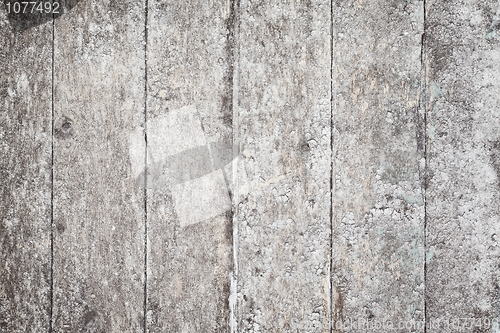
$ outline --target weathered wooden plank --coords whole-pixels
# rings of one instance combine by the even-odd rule
[[[423,160],[423,145],[418,142],[422,125],[418,117],[421,63],[421,35],[423,31],[423,1],[394,1],[378,0],[374,1],[337,1],[333,7],[335,44],[334,49],[334,98],[333,125],[334,129],[333,206],[333,313],[334,328],[340,332],[342,327],[355,331],[368,328],[369,332],[388,332],[387,325],[393,325],[397,332],[423,331],[424,313],[424,195],[419,177],[419,160]],[[420,328],[411,330],[411,321],[419,322]],[[400,323],[409,326],[400,328]]]
[[[330,1],[243,1],[239,16],[239,58],[237,88],[238,139],[241,154],[237,172],[237,197],[238,249],[237,332],[328,332],[330,327],[330,233],[331,113],[330,92],[331,66]]]
[[[51,109],[52,89],[52,24],[41,24],[22,33],[15,33],[7,17],[6,9],[2,3],[0,9],[0,332],[47,332],[50,324],[50,292],[51,278],[50,274],[51,252]]]
[[[55,109],[54,127],[54,300],[54,332],[138,332],[143,330],[144,274],[144,182],[137,171],[144,167],[145,155],[144,136],[137,138],[136,133],[143,133],[145,94],[145,66],[144,43],[145,8],[143,1],[123,0],[106,0],[102,1],[82,1],[71,11],[55,21],[54,105]]]
[[[427,308],[428,332],[456,332],[461,331],[498,332],[500,319],[500,289],[499,285],[500,249],[497,242],[500,231],[500,58],[500,7],[498,1],[427,1],[426,16],[426,101],[428,178],[427,201],[428,253],[427,260]]]
[[[210,1],[197,0],[186,2],[170,0],[149,0],[148,19],[148,116],[147,120],[148,154],[148,208],[147,323],[149,332],[229,332],[229,291],[232,260],[232,214],[229,186],[233,180],[228,169],[232,154],[232,36],[234,19],[231,2],[226,0]]]

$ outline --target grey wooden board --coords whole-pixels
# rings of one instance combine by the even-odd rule
[[[51,111],[52,25],[48,23],[39,26],[25,33],[13,33],[2,3],[0,7],[0,332],[16,333],[21,332],[47,332],[50,324],[50,313],[51,213]]]
[[[144,274],[144,182],[135,172],[145,161],[144,143],[135,141],[135,134],[144,123],[145,87],[144,23],[145,19],[144,2],[131,0],[117,1],[82,1],[69,13],[55,21],[54,106],[54,259],[53,332],[138,332],[143,330]]]
[[[394,326],[397,332],[423,332],[424,308],[424,195],[420,178],[419,159],[425,166],[422,148],[417,139],[423,131],[419,113],[421,35],[423,31],[423,1],[401,2],[379,0],[375,1],[337,1],[334,5],[334,69],[333,152],[334,156],[333,177],[333,266],[332,270],[333,324],[336,332],[341,332],[343,327],[352,330],[368,322],[368,332],[388,332],[386,328],[379,327],[382,323]],[[421,329],[399,329],[399,324],[413,321],[420,322]]]
[[[242,1],[240,5],[238,45],[239,49],[238,71],[235,88],[238,132],[236,140],[240,148],[235,195],[238,203],[236,220],[238,224],[237,257],[238,268],[236,321],[238,332],[328,332],[330,327],[330,179],[331,168],[330,125],[331,119],[330,72],[330,1]]]
[[[500,5],[498,1],[457,1],[427,2],[426,15],[426,104],[428,178],[427,201],[428,252],[427,261],[427,316],[429,332],[457,332],[462,324],[468,328],[462,331],[498,332],[500,319],[500,289],[499,285],[500,251],[498,240],[500,233],[500,30]],[[494,319],[497,323],[493,328],[490,324]]]
[[[231,2],[223,0],[182,2],[170,0],[151,0],[148,9],[148,43],[147,47],[148,75],[147,140],[148,161],[147,184],[148,211],[147,294],[147,327],[149,332],[228,332],[230,311],[229,302],[230,279],[232,268],[232,208],[230,195],[232,146],[232,23],[234,19]]]

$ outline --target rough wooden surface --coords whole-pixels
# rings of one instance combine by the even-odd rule
[[[334,3],[334,71],[333,152],[334,156],[333,177],[333,266],[332,271],[333,325],[336,332],[342,332],[342,327],[356,331],[356,325],[368,325],[368,332],[387,332],[384,324],[393,326],[397,332],[423,332],[424,306],[424,195],[419,175],[419,159],[424,157],[418,142],[422,124],[418,115],[421,65],[421,35],[423,31],[423,1],[400,2],[381,0],[377,1],[343,1]],[[420,329],[399,328],[399,324],[413,321],[422,324]]]
[[[0,332],[421,332],[499,332],[500,306],[499,192],[500,188],[500,9],[498,1],[459,0],[357,1],[219,0],[207,1],[143,0],[66,0],[64,16],[10,15],[0,5]]]
[[[229,302],[230,279],[232,267],[232,219],[229,186],[232,182],[230,173],[225,170],[231,159],[232,125],[232,52],[233,14],[232,3],[226,0],[181,2],[170,0],[151,0],[148,9],[148,105],[147,109],[148,167],[147,179],[148,207],[147,324],[148,332],[229,332]]]
[[[500,7],[498,1],[458,1],[427,2],[426,57],[426,98],[428,177],[427,206],[428,245],[427,268],[427,318],[430,328],[427,332],[458,332],[462,326],[462,331],[499,332],[500,312],[499,262],[500,254],[498,239],[500,232],[500,110]],[[487,325],[495,320],[497,325]]]
[[[53,332],[138,332],[143,330],[144,215],[144,182],[134,178],[132,166],[145,162],[145,151],[136,151],[132,158],[129,153],[131,145],[130,134],[144,123],[144,81],[145,77],[144,40],[144,2],[126,1],[83,1],[69,13],[55,21],[54,106],[54,257]]]
[[[25,33],[14,33],[2,4],[0,8],[0,332],[12,333],[29,332],[48,332],[50,320],[51,250],[51,221],[51,112],[52,29],[52,25],[41,25]]]
[[[240,147],[237,175],[237,199],[238,247],[237,332],[329,332],[330,323],[330,176],[331,171],[330,126],[331,117],[330,94],[330,3],[326,1],[259,1],[241,1],[239,13],[239,54],[237,83],[237,141]]]

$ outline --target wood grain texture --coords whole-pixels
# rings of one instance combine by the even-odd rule
[[[147,308],[147,332],[229,332],[229,303],[230,278],[232,269],[232,207],[230,198],[232,146],[232,94],[233,14],[232,3],[224,0],[212,1],[199,0],[184,2],[169,0],[151,0],[148,6],[148,105],[147,109],[148,165],[147,181],[148,213]]]
[[[427,280],[427,312],[429,332],[457,332],[464,324],[467,331],[488,332],[498,332],[500,319],[500,289],[499,285],[500,251],[497,238],[500,233],[500,77],[500,7],[498,1],[457,1],[427,2],[426,16],[426,100],[428,179],[427,199],[428,233]],[[494,319],[498,323],[493,326],[489,325]]]
[[[144,167],[145,156],[144,137],[137,139],[136,133],[143,133],[145,83],[144,32],[145,14],[144,1],[115,0],[93,1],[81,1],[72,11],[55,21],[54,102],[55,106],[54,127],[54,296],[53,324],[55,332],[138,332],[143,330],[144,268],[144,182],[137,170]]]
[[[330,327],[330,193],[331,153],[330,58],[330,1],[241,1],[239,15],[239,56],[237,82],[237,104],[238,142],[240,149],[237,173],[237,201],[238,245],[237,332],[328,332]]]
[[[50,324],[50,306],[51,218],[51,116],[52,82],[51,78],[52,58],[52,25],[47,23],[22,33],[13,32],[2,3],[0,9],[0,332],[12,333],[25,332],[47,332]]]
[[[423,129],[418,110],[419,104],[421,61],[421,35],[423,31],[423,1],[406,2],[379,0],[375,1],[336,1],[333,7],[335,40],[333,70],[334,74],[333,149],[334,158],[333,177],[333,266],[332,270],[334,307],[333,311],[334,331],[341,332],[341,328],[360,329],[360,324],[371,332],[387,332],[387,328],[378,325],[392,324],[396,332],[423,331],[424,313],[424,191],[419,177],[425,166],[423,144],[419,144]],[[420,323],[420,328],[399,328],[399,324],[413,321]],[[422,171],[418,168],[422,160]]]
[[[500,332],[500,249],[498,245],[500,230],[500,6],[496,0],[343,0],[189,0],[64,0],[65,15],[8,15],[0,4],[0,332],[77,332],[81,333],[164,332],[458,332]]]

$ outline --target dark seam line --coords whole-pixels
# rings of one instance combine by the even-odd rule
[[[51,218],[50,235],[51,251],[50,274],[51,285],[50,286],[50,312],[49,333],[53,333],[53,309],[54,280],[53,278],[54,274],[54,230],[53,232],[54,224],[54,119],[55,115],[54,106],[54,76],[55,66],[54,62],[55,58],[55,20],[54,13],[52,13],[52,49],[51,88],[51,204]]]
[[[229,17],[226,22],[227,35],[226,36],[227,40],[226,41],[227,45],[226,54],[228,62],[227,75],[226,79],[227,83],[225,91],[229,102],[228,108],[231,115],[231,119],[233,120],[234,112],[233,113],[234,106],[233,108],[234,98],[233,100],[234,82],[233,78],[234,74],[234,50],[235,38],[234,34],[235,20],[235,6],[236,0],[231,0]],[[224,180],[227,188],[231,204],[233,201],[233,192],[230,186],[230,181],[225,170],[224,165],[221,169],[222,171]],[[233,128],[231,128],[231,147],[233,148],[234,140],[233,135]],[[232,148],[231,154],[232,154],[230,161],[234,157],[234,153]],[[231,207],[231,217],[235,213]],[[227,112],[225,109],[223,112]],[[212,154],[211,150],[210,152],[211,156]],[[233,127],[233,124],[230,125]]]
[[[144,333],[147,333],[147,283],[148,279],[147,272],[147,250],[148,244],[147,240],[148,232],[148,217],[147,194],[147,185],[148,165],[147,152],[148,148],[147,133],[147,114],[148,82],[148,65],[147,61],[148,31],[148,0],[145,0],[145,15],[144,38],[145,42],[144,47],[144,63],[145,67],[144,72],[144,138],[145,142],[144,169],[144,193],[143,191],[144,199],[144,253],[144,268],[143,305],[143,329]]]
[[[427,74],[425,45],[427,28],[426,23],[426,0],[423,0],[423,32],[421,40],[421,72],[422,84],[421,93],[424,96],[420,98],[422,102],[424,110],[423,119],[424,127],[423,131],[424,165],[423,181],[424,201],[424,278],[424,289],[423,293],[424,301],[424,333],[427,332],[427,263],[427,174],[428,170],[427,151],[428,150],[427,143],[427,95],[426,78]]]
[[[333,45],[334,38],[333,33],[334,30],[333,25],[333,0],[330,0],[330,55],[331,59],[330,64],[330,136],[330,159],[331,157],[330,166],[330,210],[329,214],[330,220],[330,254],[329,252],[330,260],[330,329],[332,333],[334,328],[333,317],[333,254],[332,256],[333,250],[333,174],[334,170],[333,147],[333,112],[334,108],[333,87],[333,66],[334,62]]]
[[[241,17],[237,16],[241,14],[241,4],[240,0],[233,0],[232,12],[233,45],[232,54],[233,58],[232,65],[232,73],[231,104],[233,121],[232,134],[232,158],[238,158],[236,153],[240,150],[238,139],[236,141],[239,147],[235,148],[234,140],[235,136],[234,127],[235,122],[234,117],[235,115],[234,109],[235,100],[238,104],[239,96],[235,99],[234,92],[235,80],[239,83],[240,82],[239,77],[240,74],[239,67],[236,73],[238,77],[235,79],[235,66],[239,66],[240,54],[240,44],[235,41],[239,38],[241,29]],[[236,200],[235,205],[232,209],[233,236],[232,248],[233,246],[233,281],[235,285],[236,294],[238,290],[239,267],[238,264],[239,244],[238,237],[239,237],[238,212],[237,169],[236,173],[232,175],[234,188],[233,189],[233,195],[236,195]],[[234,294],[233,307],[232,312],[233,310],[234,331],[229,333],[238,333],[238,320],[237,316],[238,304],[237,298]],[[236,125],[239,120],[238,114],[236,114]],[[229,328],[231,331],[231,326],[233,323],[232,321]],[[235,53],[236,57],[237,63],[235,60]]]
[[[224,94],[227,94],[228,104],[223,103],[222,111],[225,115],[227,111],[231,116],[231,152],[230,165],[232,164],[234,155],[234,95],[234,58],[235,38],[234,34],[235,30],[235,22],[236,18],[235,13],[235,9],[237,0],[230,0],[230,11],[228,19],[226,21],[226,27],[227,31],[226,38],[226,44],[225,48],[227,64],[227,71],[225,75],[225,87]],[[231,188],[231,181],[234,180],[234,176],[231,171],[232,179],[229,179],[228,174],[221,162],[221,170],[228,193],[231,205],[230,216],[226,217],[231,223],[230,229],[232,240],[231,244],[232,256],[232,261],[233,265],[232,272],[228,272],[227,278],[231,281],[231,273],[234,278],[234,272],[236,265],[234,258],[234,222],[235,218],[233,202],[234,194]],[[231,325],[231,313],[234,313],[230,304],[231,288],[229,288],[229,294],[227,295],[226,304],[228,313],[227,322],[229,330]],[[213,163],[220,162],[215,160],[213,153],[208,144],[210,157]],[[202,126],[203,135],[207,135],[203,126]]]

